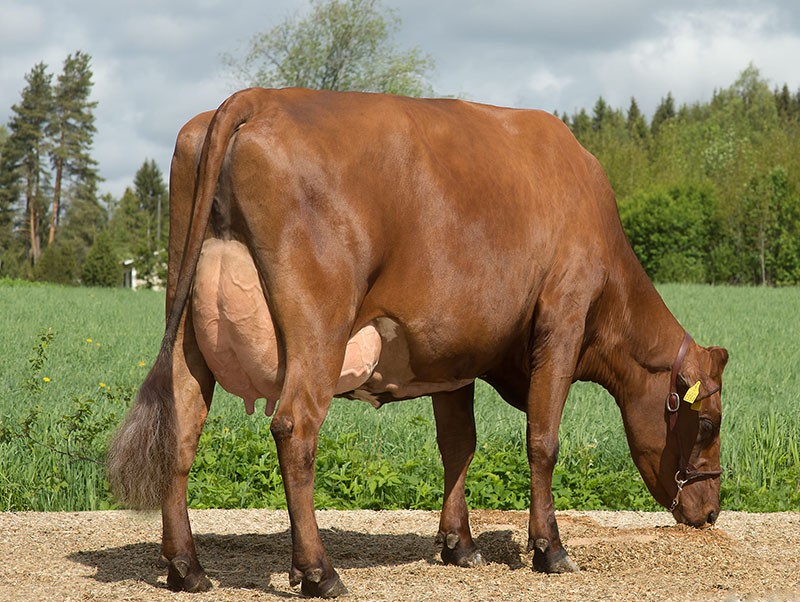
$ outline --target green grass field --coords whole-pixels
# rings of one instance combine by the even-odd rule
[[[163,325],[163,292],[68,288],[0,281],[0,510],[84,510],[114,507],[100,465],[107,440],[157,353]],[[725,373],[723,441],[723,508],[757,511],[800,509],[800,355],[798,319],[800,312],[800,288],[773,289],[670,285],[658,287],[669,307],[699,343],[725,345],[732,356]],[[423,399],[387,405],[378,411],[363,402],[335,400],[321,434],[317,481],[318,507],[354,508],[436,508],[441,504],[442,478],[430,401]],[[561,453],[553,480],[557,508],[657,509],[631,462],[617,408],[610,396],[593,384],[577,383],[570,394],[561,430]],[[244,413],[241,401],[218,390],[193,471],[189,495],[193,507],[281,507],[284,503],[275,451],[262,405],[251,418]],[[522,508],[528,507],[528,471],[524,448],[524,415],[503,403],[487,385],[479,384],[477,404],[478,450],[468,478],[469,502],[473,507]]]

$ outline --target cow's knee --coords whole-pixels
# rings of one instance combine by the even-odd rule
[[[278,442],[291,436],[294,429],[294,422],[290,416],[282,415],[276,415],[271,422],[270,429],[274,439]]]
[[[551,467],[556,463],[559,451],[559,443],[557,438],[531,438],[528,442],[528,447],[527,451],[529,460],[532,465]]]

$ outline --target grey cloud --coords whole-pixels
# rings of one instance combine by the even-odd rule
[[[788,83],[793,92],[800,87],[800,74],[794,65],[800,50],[800,4],[794,0],[676,0],[668,3],[654,0],[621,0],[613,3],[590,0],[497,0],[488,3],[457,0],[384,0],[384,6],[394,6],[403,23],[396,42],[402,46],[417,46],[434,57],[437,66],[432,83],[438,94],[461,95],[477,101],[571,112],[585,106],[589,111],[600,94],[614,106],[626,107],[632,95],[651,112],[662,95],[671,90],[680,103],[706,99],[713,89],[729,85],[750,60],[777,84]],[[1,0],[0,57],[0,122],[5,123],[24,85],[24,75],[41,59],[56,73],[67,54],[81,49],[92,55],[98,106],[95,148],[106,189],[118,195],[146,157],[155,159],[166,173],[179,126],[196,113],[215,107],[233,90],[219,59],[222,53],[238,53],[254,33],[266,31],[290,15],[309,10],[307,0],[174,0],[167,3],[157,0],[77,0],[67,3],[56,0]]]

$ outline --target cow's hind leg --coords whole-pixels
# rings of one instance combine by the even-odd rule
[[[439,393],[432,396],[437,432],[437,441],[443,462],[445,481],[444,497],[437,542],[442,545],[441,557],[444,563],[467,567],[479,566],[484,563],[481,554],[473,541],[470,529],[465,494],[465,481],[468,468],[474,454],[476,442],[476,434],[473,409],[474,401],[474,383],[452,392]]]
[[[200,435],[212,399],[214,380],[199,351],[191,324],[191,317],[187,317],[184,328],[179,330],[173,354],[173,382],[177,435],[177,451],[174,477],[162,505],[162,561],[168,565],[167,583],[169,588],[178,591],[198,592],[208,590],[212,586],[197,558],[187,511],[187,487],[189,471],[194,460]]]
[[[303,271],[287,269],[292,277],[288,287],[276,286],[275,290],[289,290],[289,294],[274,293],[275,318],[285,341],[286,372],[278,406],[270,426],[276,445],[290,518],[292,539],[292,559],[289,577],[291,586],[301,585],[301,594],[311,597],[334,597],[348,593],[329,559],[321,541],[314,508],[314,480],[319,430],[328,412],[344,359],[350,328],[340,326],[352,322],[353,308],[315,301],[325,295],[309,292],[313,285],[295,280],[304,276]],[[326,282],[324,274],[312,274],[313,282],[322,284],[329,291],[335,290],[336,282]],[[335,299],[344,295],[327,294]]]
[[[319,430],[331,401],[319,404],[320,397],[307,390],[299,391],[289,399],[285,388],[275,416],[272,421],[271,430],[276,442],[291,524],[292,544],[292,557],[289,579],[292,586],[301,585],[301,594],[312,597],[335,597],[348,593],[328,558],[321,540],[315,515],[313,499],[316,454]],[[292,386],[287,374],[286,386]]]

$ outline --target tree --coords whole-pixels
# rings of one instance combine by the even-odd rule
[[[419,97],[430,92],[425,78],[433,67],[433,60],[417,48],[401,51],[392,44],[392,36],[399,29],[400,21],[394,12],[381,9],[379,0],[312,0],[312,10],[308,16],[290,18],[263,34],[257,34],[250,39],[248,53],[241,62],[227,54],[222,59],[244,85],[274,87],[293,86],[333,90],[354,90],[393,93]]]
[[[97,102],[90,102],[89,98],[93,84],[89,55],[80,51],[67,56],[53,92],[53,111],[48,128],[48,134],[53,138],[53,145],[50,152],[51,159],[54,170],[54,186],[51,206],[48,245],[53,244],[62,213],[62,186],[66,178],[73,178],[81,191],[89,194],[83,195],[83,199],[92,202],[98,177],[96,168],[97,162],[89,155],[95,131],[93,109],[97,106]]]
[[[800,279],[800,200],[792,189],[786,170],[780,166],[750,180],[743,201],[744,212],[741,226],[745,247],[742,251],[741,258],[745,264],[745,268],[750,270],[750,279],[761,284],[797,284]]]
[[[658,282],[703,282],[707,280],[707,266],[717,230],[715,223],[713,193],[709,187],[680,186],[667,189],[654,190],[629,197],[619,202],[620,215],[624,229],[637,256],[650,277]]]
[[[120,259],[134,259],[136,270],[149,285],[155,285],[163,281],[165,274],[166,247],[168,239],[168,201],[167,188],[160,170],[154,161],[147,159],[137,171],[134,181],[134,189],[128,188],[115,208],[108,229],[114,247]]]
[[[800,109],[796,102],[796,98],[790,93],[787,83],[778,91],[777,87],[773,93],[775,100],[776,108],[781,118],[787,121],[796,121],[800,116]]]
[[[13,200],[8,192],[7,186],[4,181],[8,175],[4,169],[4,157],[6,153],[5,146],[9,136],[8,130],[5,126],[0,124],[0,269],[2,269],[2,264],[4,252],[9,247],[13,234],[13,227],[14,213]]]
[[[592,118],[587,113],[583,108],[572,116],[570,128],[575,136],[582,144],[586,144],[586,139],[589,133],[592,129]]]
[[[607,123],[611,109],[601,95],[594,104],[592,119],[592,130],[596,132],[601,131]]]
[[[147,250],[151,253],[167,248],[167,228],[163,227],[168,219],[168,192],[161,171],[154,160],[145,160],[141,167],[136,172],[134,180],[135,194],[138,200],[139,208],[143,211],[146,218],[146,242]]]
[[[80,267],[75,244],[59,241],[55,244],[46,247],[43,251],[39,260],[33,268],[33,278],[37,280],[66,285],[77,285],[80,273]]]
[[[108,214],[106,209],[97,199],[95,194],[79,194],[72,198],[66,211],[64,223],[60,231],[59,239],[76,244],[80,250],[79,255],[81,260],[94,244],[99,236],[105,231],[108,221]]]
[[[635,98],[631,96],[631,100],[627,114],[626,121],[628,130],[632,138],[641,142],[646,142],[648,134],[648,128],[644,116],[641,111]]]
[[[662,99],[655,112],[651,124],[651,130],[653,135],[657,135],[659,130],[664,123],[676,116],[675,104],[671,92],[668,92],[667,96]]]
[[[109,287],[119,286],[122,280],[122,273],[121,264],[113,248],[109,233],[105,232],[97,238],[96,242],[91,248],[83,265],[81,273],[83,285]]]
[[[9,122],[9,135],[5,145],[0,170],[3,174],[0,182],[5,205],[16,204],[23,198],[29,257],[32,265],[38,261],[41,251],[41,234],[46,206],[46,195],[49,182],[46,159],[50,151],[47,129],[52,108],[52,96],[51,77],[44,63],[38,63],[25,77],[27,84],[21,94],[21,101],[12,107],[12,116]]]

